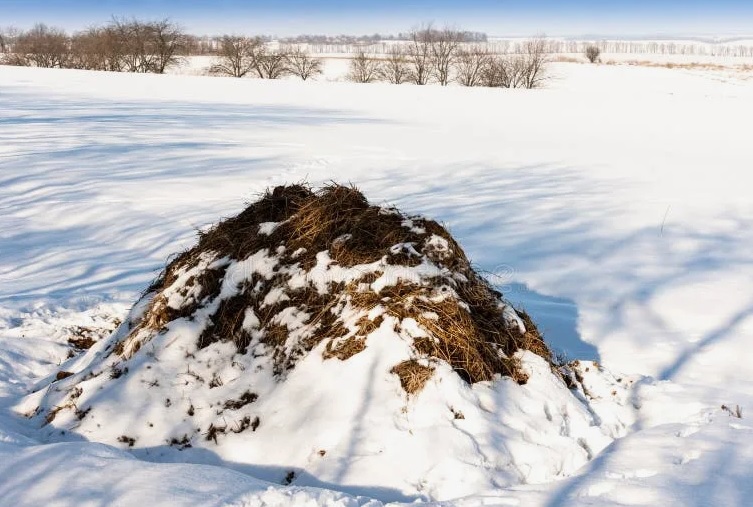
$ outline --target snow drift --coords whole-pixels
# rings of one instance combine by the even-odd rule
[[[201,234],[197,245],[172,260],[116,331],[82,356],[72,359],[18,407],[50,432],[72,431],[90,440],[123,446],[146,458],[224,463],[276,483],[330,487],[386,500],[415,498],[449,499],[497,487],[549,480],[575,471],[623,430],[618,420],[598,415],[579,392],[566,387],[583,382],[582,375],[563,374],[552,365],[549,350],[528,315],[516,310],[475,271],[454,238],[437,222],[369,204],[357,189],[333,184],[318,191],[294,184],[269,191],[240,214]]]

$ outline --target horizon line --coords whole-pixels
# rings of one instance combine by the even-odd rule
[[[753,31],[652,31],[598,32],[582,32],[578,33],[562,32],[548,33],[544,31],[519,32],[515,33],[494,33],[460,26],[459,31],[483,34],[488,38],[509,39],[541,37],[546,38],[559,38],[573,40],[670,40],[685,39],[708,43],[727,42],[736,40],[753,39]],[[45,20],[36,21],[32,23],[0,25],[0,29],[12,28],[22,30],[27,30],[38,24],[43,24],[49,27],[60,28],[71,34],[83,31],[91,27],[106,25],[111,19],[134,19],[144,21],[162,20],[166,19],[181,27],[189,35],[200,37],[217,37],[229,34],[247,36],[257,36],[274,38],[292,38],[305,36],[348,37],[366,37],[377,35],[392,37],[409,32],[411,28],[401,30],[352,32],[325,30],[300,32],[286,35],[282,35],[272,30],[262,31],[248,31],[228,30],[224,31],[194,30],[186,29],[185,24],[169,16],[113,16],[106,21],[87,24],[86,27],[71,28],[62,23],[50,23]]]

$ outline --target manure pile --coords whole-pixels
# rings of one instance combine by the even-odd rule
[[[379,468],[383,483],[414,494],[422,488],[400,482],[425,477],[437,459],[455,459],[497,483],[520,483],[519,474],[497,465],[473,465],[458,449],[469,446],[469,454],[509,456],[502,438],[468,444],[465,433],[504,426],[503,412],[486,406],[503,403],[474,400],[477,384],[508,397],[529,380],[532,369],[521,363],[520,357],[537,358],[546,381],[570,394],[551,369],[550,352],[527,313],[517,311],[474,270],[462,249],[443,226],[426,218],[406,215],[394,208],[371,205],[356,188],[332,184],[316,191],[304,185],[277,186],[244,210],[201,234],[196,245],[174,258],[144,294],[117,331],[65,366],[48,387],[29,397],[27,413],[53,432],[63,429],[155,457],[181,449],[186,457],[199,448],[208,449],[221,459],[260,467],[254,474],[264,479],[315,485],[324,480],[337,484],[359,483]],[[437,439],[461,439],[442,456],[415,457],[436,446]],[[404,458],[403,453],[413,453],[409,472],[394,463]],[[476,430],[457,428],[478,413]],[[532,442],[539,453],[549,444]]]
[[[200,236],[199,244],[174,259],[146,293],[150,300],[144,315],[123,340],[118,342],[112,353],[127,360],[176,319],[206,320],[195,347],[201,350],[216,342],[232,342],[238,354],[268,355],[273,373],[282,378],[298,359],[322,344],[322,358],[346,360],[364,350],[369,333],[383,325],[386,316],[398,334],[406,318],[416,322],[426,336],[413,337],[414,355],[393,368],[407,392],[417,392],[430,376],[426,372],[432,362],[443,359],[468,383],[491,380],[496,372],[524,383],[526,378],[512,357],[519,348],[530,350],[548,359],[550,354],[529,317],[523,312],[516,313],[487,282],[474,271],[460,246],[439,223],[423,218],[406,216],[395,209],[370,205],[358,189],[333,184],[316,193],[302,185],[276,187],[237,216],[224,221]]]

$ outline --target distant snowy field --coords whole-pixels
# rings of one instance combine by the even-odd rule
[[[645,376],[629,392],[637,417],[627,434],[596,456],[576,476],[553,482],[484,492],[450,503],[462,507],[489,505],[612,505],[745,506],[753,496],[753,352],[753,211],[750,136],[753,84],[746,73],[635,67],[555,64],[547,88],[534,91],[429,87],[124,74],[0,67],[0,505],[287,505],[378,506],[378,484],[365,485],[358,498],[327,490],[273,485],[213,464],[148,463],[136,459],[125,450],[66,437],[50,442],[10,409],[43,377],[55,373],[68,354],[66,329],[76,326],[109,328],[111,317],[122,317],[171,254],[193,243],[195,230],[235,213],[267,186],[302,180],[354,182],[372,199],[443,220],[468,253],[510,299],[528,309],[553,347],[569,358],[595,360],[616,374]],[[741,407],[743,419],[731,417],[721,406]]]
[[[737,78],[750,79],[753,75],[753,57],[723,56],[714,56],[706,54],[656,54],[634,53],[615,53],[603,52],[600,57],[601,61],[613,65],[637,65],[646,66],[675,65],[692,66],[691,71],[703,71],[707,73],[711,69],[703,67],[713,67],[717,75],[721,73],[732,74]],[[345,53],[311,53],[323,61],[323,74],[312,79],[322,81],[347,81],[347,76],[349,69],[349,62],[353,55]],[[209,70],[216,60],[214,56],[193,56],[184,58],[179,66],[168,69],[168,73],[179,75],[205,76],[209,74]],[[560,53],[551,55],[552,60],[576,61],[585,64],[587,60],[583,54],[577,53]],[[298,77],[290,76],[282,79],[299,80]],[[748,45],[753,46],[753,41],[745,41]]]

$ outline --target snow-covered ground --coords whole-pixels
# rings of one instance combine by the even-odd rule
[[[12,410],[40,379],[55,373],[71,351],[66,342],[76,326],[110,330],[173,253],[193,244],[195,230],[235,213],[266,186],[303,180],[316,184],[333,180],[356,183],[372,201],[391,203],[444,221],[472,259],[510,299],[528,309],[553,347],[569,358],[596,361],[617,377],[640,378],[627,393],[636,419],[624,435],[569,478],[474,493],[454,505],[747,505],[753,492],[751,339],[753,334],[753,202],[750,198],[749,112],[753,104],[753,83],[735,74],[636,67],[556,64],[548,88],[534,91],[427,87],[122,74],[0,67],[0,505],[139,505],[143,503],[205,505],[380,505],[365,498],[392,499],[375,482],[347,495],[327,490],[274,486],[207,459],[203,464],[153,463],[136,459],[126,451],[68,435],[47,436]],[[595,379],[592,403],[613,404]],[[742,419],[731,416],[721,405],[742,410]]]

